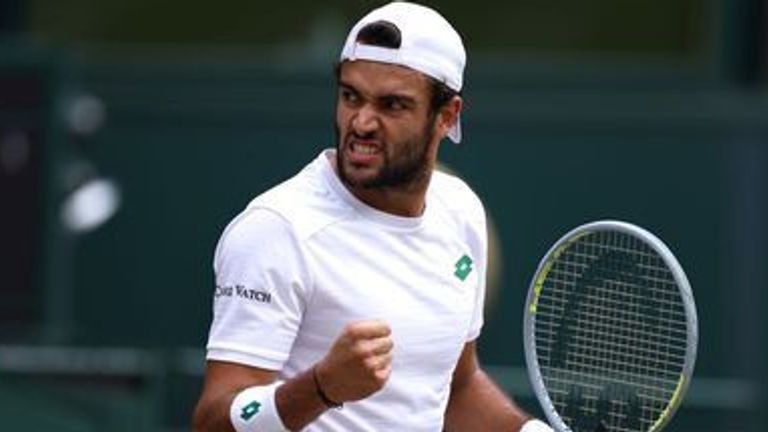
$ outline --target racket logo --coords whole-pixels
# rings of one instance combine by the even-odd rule
[[[454,275],[462,281],[464,281],[472,271],[472,267],[473,261],[469,256],[465,254],[455,263],[455,270]]]
[[[637,431],[644,430],[641,423],[643,406],[636,390],[631,386],[620,383],[611,383],[602,388],[598,395],[587,396],[581,386],[571,385],[568,391],[569,395],[562,409],[564,416],[569,419],[573,431],[600,432],[608,432],[612,428],[620,430]],[[593,409],[584,408],[593,405]]]
[[[569,345],[573,339],[590,338],[600,333],[601,321],[588,318],[596,306],[588,298],[607,298],[611,301],[621,298],[626,309],[632,312],[623,317],[611,316],[611,319],[622,319],[627,323],[633,324],[636,331],[644,331],[645,336],[642,341],[650,346],[660,346],[664,337],[659,327],[658,312],[654,307],[653,298],[643,292],[643,279],[646,275],[641,263],[631,254],[621,251],[610,251],[597,258],[585,273],[575,280],[574,287],[565,298],[565,308],[571,312],[563,317],[561,330],[556,334],[553,345],[552,366],[558,368],[566,367],[567,353],[572,352]],[[591,341],[588,345],[590,349],[605,352],[611,347],[620,346],[628,348],[622,352],[614,352],[617,368],[624,364],[637,364],[650,370],[655,367],[654,360],[649,358],[635,359],[629,334],[622,333],[602,334],[602,341]],[[602,313],[617,314],[617,310],[605,309]]]

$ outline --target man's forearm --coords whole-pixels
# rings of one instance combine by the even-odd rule
[[[517,432],[530,417],[530,416],[505,395],[481,369],[476,369],[472,374],[453,386],[446,413],[445,422],[445,430],[461,432],[484,431],[502,431]]]
[[[364,320],[347,323],[324,358],[314,366],[274,388],[264,389],[269,402],[267,416],[261,417],[265,421],[269,420],[269,429],[275,429],[278,417],[283,426],[290,430],[299,430],[313,421],[327,409],[349,401],[361,400],[380,390],[386,383],[391,373],[392,349],[391,331],[388,324],[380,320]],[[258,389],[245,390],[253,386],[266,386],[275,381],[278,372],[224,362],[209,362],[206,371],[206,383],[195,413],[195,432],[220,431],[231,431],[229,415],[233,400],[244,391],[258,391]]]
[[[193,417],[193,423],[192,428],[193,432],[206,432],[210,431],[227,432],[235,432],[229,417],[229,408],[233,399],[236,394],[223,394],[214,399],[202,400],[197,404]]]
[[[313,369],[309,369],[286,382],[278,388],[275,395],[275,399],[278,411],[286,428],[292,431],[300,430],[306,426],[328,409],[328,408],[320,397],[313,376]]]
[[[283,383],[276,390],[274,396],[278,413],[283,424],[288,430],[299,430],[307,425],[328,409],[318,394],[314,381],[311,369]],[[206,432],[210,431],[223,432],[235,432],[230,417],[230,411],[234,398],[246,388],[241,388],[236,391],[230,391],[205,400],[201,400],[195,411],[193,428],[194,432]]]

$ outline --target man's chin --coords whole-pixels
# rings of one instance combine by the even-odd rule
[[[380,182],[376,176],[356,176],[347,176],[343,178],[345,184],[352,188],[369,189],[378,187]]]
[[[344,164],[341,170],[341,178],[344,183],[351,187],[355,187],[366,188],[375,187],[378,182],[379,176],[378,169],[357,167]]]

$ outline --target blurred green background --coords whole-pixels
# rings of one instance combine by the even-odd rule
[[[295,2],[143,0],[0,0],[0,275],[0,413],[3,431],[187,431],[191,409],[200,391],[212,291],[211,252],[224,225],[255,195],[297,171],[323,148],[333,144],[333,63],[349,27],[378,1]],[[494,268],[480,355],[487,368],[528,410],[538,410],[525,377],[520,326],[525,290],[539,258],[566,229],[594,219],[619,218],[642,225],[666,240],[686,269],[698,303],[701,343],[695,378],[684,405],[668,429],[676,431],[766,431],[766,402],[768,250],[768,9],[764,0],[522,0],[503,2],[462,1],[424,2],[439,9],[461,31],[469,52],[463,145],[442,147],[442,162],[465,177],[483,198],[496,227]]]

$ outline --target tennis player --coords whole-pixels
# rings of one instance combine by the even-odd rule
[[[518,431],[529,432],[552,431],[547,425],[528,416],[494,385],[478,365],[475,342],[481,331],[485,286],[487,238],[483,205],[469,187],[459,179],[434,170],[440,144],[445,136],[458,143],[461,138],[459,118],[466,55],[460,35],[434,10],[411,3],[394,2],[370,12],[353,27],[342,50],[337,72],[336,147],[324,150],[297,175],[255,198],[225,229],[214,254],[216,281],[213,322],[209,334],[205,383],[193,419],[195,431],[273,432],[278,431]]]

